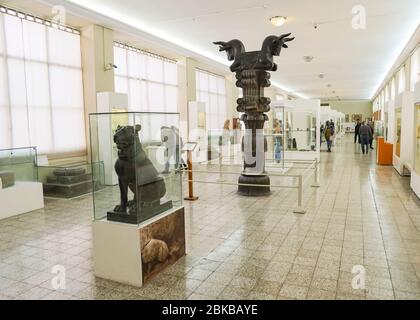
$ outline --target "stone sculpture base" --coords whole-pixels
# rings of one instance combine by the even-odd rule
[[[109,221],[113,221],[126,223],[133,224],[138,224],[151,218],[163,212],[172,208],[173,207],[172,200],[163,199],[160,200],[160,204],[148,207],[141,207],[137,213],[128,213],[111,211],[107,212],[107,218]]]
[[[86,172],[85,168],[64,168],[62,169],[57,169],[53,171],[53,175],[47,177],[47,182],[43,184],[44,191],[44,195],[49,197],[62,198],[68,199],[76,197],[95,191],[99,190],[102,188],[101,184],[96,181],[93,184],[92,178],[92,174]]]
[[[257,186],[246,186],[238,185],[238,194],[246,196],[258,196],[269,195],[271,191],[270,190],[270,179],[268,175],[243,175],[243,174],[239,177],[238,184],[253,184]],[[260,186],[262,185],[266,185],[268,187]]]

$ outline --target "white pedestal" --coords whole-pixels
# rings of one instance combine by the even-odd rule
[[[162,271],[168,266],[172,264],[185,255],[185,224],[184,207],[178,207],[161,214],[138,225],[115,222],[104,220],[93,221],[93,246],[94,272],[96,276],[115,281],[136,286],[141,286],[151,278]]]
[[[17,181],[14,186],[3,189],[0,189],[0,219],[6,218],[25,213],[43,208],[44,206],[43,192],[42,183],[36,182],[21,182]]]
[[[413,170],[411,173],[411,180],[410,185],[415,194],[420,198],[420,175]]]

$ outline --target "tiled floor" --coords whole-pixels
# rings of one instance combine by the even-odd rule
[[[92,269],[92,237],[91,233],[92,199],[88,196],[72,200],[48,200],[43,210],[0,221],[0,299],[267,299],[420,299],[420,202],[409,189],[409,178],[401,178],[391,167],[377,167],[374,163],[374,155],[362,156],[349,137],[345,137],[335,148],[332,154],[322,153],[321,188],[310,188],[310,181],[305,184],[304,202],[308,213],[301,215],[292,213],[296,203],[296,191],[288,189],[275,190],[269,197],[249,198],[238,196],[233,185],[196,184],[196,192],[200,199],[192,203],[186,203],[188,255],[142,288],[137,288],[94,277]],[[57,275],[51,272],[55,265],[63,265],[66,271],[66,289],[53,290],[52,279]],[[356,274],[352,273],[353,266],[364,266],[366,282],[366,289],[352,289]],[[201,180],[207,177],[197,175]]]

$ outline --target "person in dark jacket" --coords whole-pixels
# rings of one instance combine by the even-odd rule
[[[372,132],[370,127],[363,122],[360,127],[359,132],[360,137],[359,138],[361,142],[362,152],[364,154],[368,154],[369,149],[368,145],[369,146],[370,139],[373,137]]]
[[[374,127],[372,122],[370,121],[369,120],[368,126],[370,127],[371,131],[371,137],[369,142],[370,146],[370,149],[374,149],[373,146],[374,131]]]
[[[355,127],[355,130],[354,143],[356,143],[356,141],[360,143],[360,139],[359,132],[361,124],[358,120]]]
[[[324,131],[324,135],[327,143],[328,151],[329,152],[331,152],[332,141],[331,139],[333,135],[333,133],[332,128],[329,121],[327,121],[326,126]]]

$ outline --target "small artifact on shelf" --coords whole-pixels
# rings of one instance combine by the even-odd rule
[[[13,172],[9,171],[0,171],[0,189],[2,189],[10,187],[14,185],[15,183],[15,177]]]
[[[114,210],[107,213],[107,220],[114,221],[137,224],[167,210],[172,208],[172,201],[164,198],[166,192],[166,188],[164,180],[160,175],[146,154],[139,139],[138,133],[141,129],[140,125],[134,126],[118,126],[114,136],[114,141],[118,150],[118,158],[115,164],[115,170],[118,177],[120,192],[120,204],[115,207]],[[128,200],[128,188],[132,191],[134,195],[133,200]]]

